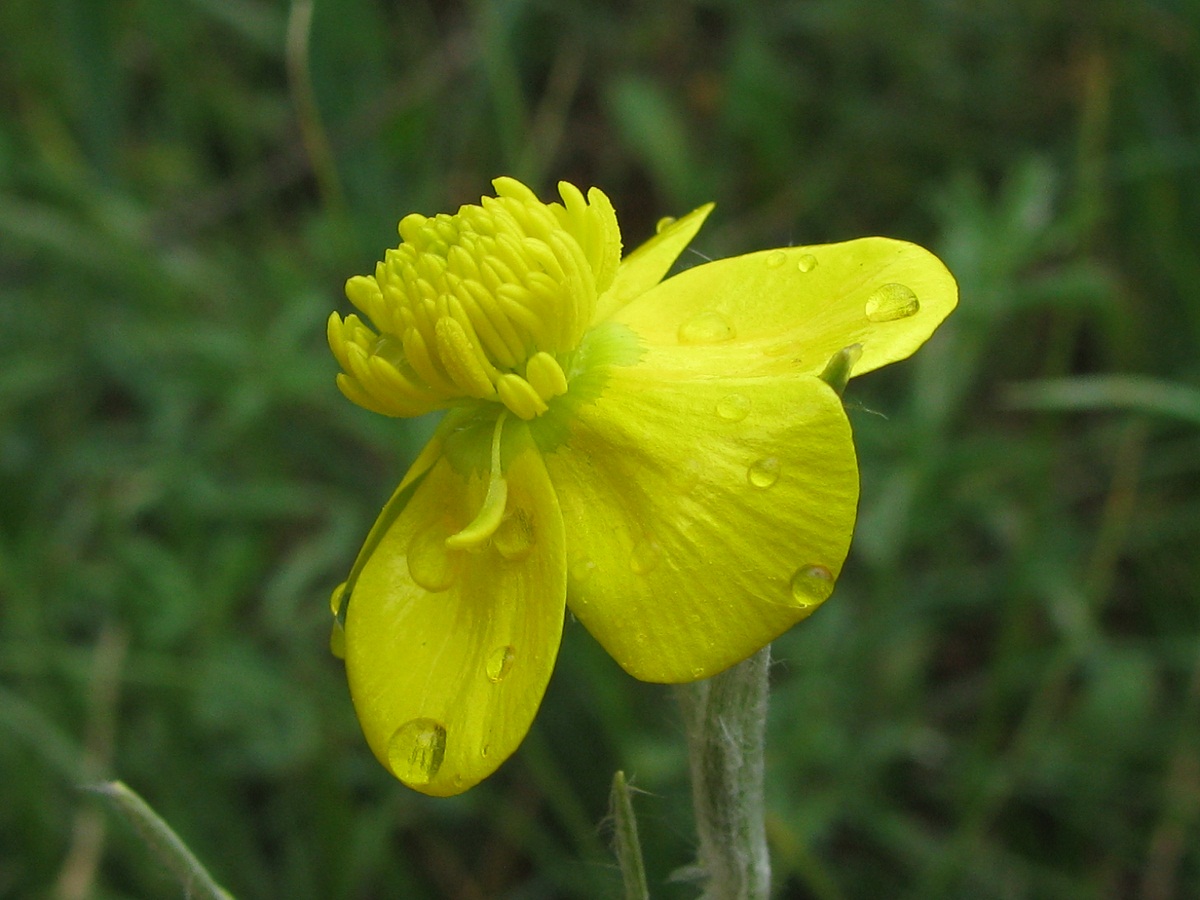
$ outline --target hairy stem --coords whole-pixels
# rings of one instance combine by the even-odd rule
[[[711,679],[678,687],[687,733],[695,815],[699,842],[699,866],[706,878],[702,900],[767,900],[770,888],[770,864],[766,841],[764,814],[764,752],[770,647]]]

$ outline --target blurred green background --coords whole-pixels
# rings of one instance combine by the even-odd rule
[[[183,892],[126,826],[77,786],[117,776],[145,795],[238,898],[616,898],[621,892],[602,821],[615,768],[633,778],[654,897],[695,897],[695,887],[667,881],[692,851],[681,727],[668,690],[625,677],[576,623],[568,624],[558,668],[531,737],[496,777],[456,800],[430,801],[399,786],[374,762],[358,734],[339,665],[328,653],[328,596],[429,427],[381,419],[349,404],[336,391],[323,325],[348,275],[370,271],[407,211],[436,212],[478,199],[496,174],[518,175],[548,197],[557,178],[601,186],[615,201],[628,247],[652,233],[654,221],[715,198],[719,207],[695,246],[708,257],[878,233],[922,242],[942,255],[961,282],[961,309],[914,360],[854,382],[846,395],[862,458],[863,501],[855,546],[833,601],[778,643],[768,762],[770,831],[781,898],[1163,898],[1200,896],[1200,9],[1195,0],[800,0],[434,2],[213,0],[6,0],[0,4],[0,897],[179,897]]]

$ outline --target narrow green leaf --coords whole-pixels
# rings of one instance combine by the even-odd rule
[[[1200,425],[1200,389],[1139,375],[1095,375],[1023,382],[1009,389],[1006,405],[1013,409],[1059,411],[1126,410],[1180,419]]]
[[[88,790],[100,796],[117,812],[132,824],[149,847],[182,883],[187,896],[209,900],[233,900],[232,895],[219,886],[178,835],[140,796],[119,780],[88,786]]]
[[[628,785],[623,771],[617,771],[613,778],[610,801],[614,825],[614,848],[623,879],[626,900],[648,900],[649,896],[637,826],[631,798],[632,790]]]

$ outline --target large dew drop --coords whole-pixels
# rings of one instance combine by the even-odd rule
[[[407,563],[410,575],[419,586],[431,592],[445,591],[453,585],[457,577],[458,551],[449,550],[445,545],[446,533],[438,529],[431,528],[416,532],[410,541],[407,550]]]
[[[784,250],[774,250],[767,255],[766,260],[766,264],[768,268],[779,268],[786,262],[787,254]]]
[[[572,562],[569,569],[569,573],[572,580],[578,583],[583,583],[590,579],[597,569],[597,564],[590,558],[585,556],[579,558]]]
[[[521,507],[517,507],[503,519],[492,537],[492,542],[498,553],[505,559],[512,562],[517,562],[526,558],[533,549],[535,541],[535,532],[533,518],[529,511]]]
[[[435,777],[443,762],[446,744],[446,728],[431,718],[415,718],[399,727],[389,741],[388,752],[389,765],[394,775],[402,781],[412,784],[427,784]]]
[[[687,320],[680,325],[677,332],[678,341],[682,344],[697,345],[722,343],[732,340],[736,335],[736,328],[724,315],[715,311],[704,311]]]
[[[759,460],[750,465],[747,471],[747,479],[750,485],[759,489],[766,489],[771,487],[778,481],[781,470],[780,460],[776,457],[768,457]]]
[[[731,422],[738,422],[744,420],[749,413],[752,405],[750,400],[743,395],[734,393],[727,395],[719,400],[716,405],[716,412],[721,418]]]
[[[496,647],[489,656],[485,665],[486,673],[489,680],[494,683],[500,682],[510,672],[516,653],[515,647],[507,646]]]
[[[875,290],[865,301],[865,314],[868,320],[879,323],[897,320],[913,316],[920,310],[920,303],[915,293],[905,285],[897,283],[888,283]]]
[[[793,603],[802,608],[814,608],[824,602],[833,591],[835,580],[830,570],[825,566],[813,564],[802,567],[795,572],[790,583],[790,587]]]
[[[797,260],[797,268],[800,272],[805,273],[811,272],[817,265],[817,258],[811,254],[802,254]]]

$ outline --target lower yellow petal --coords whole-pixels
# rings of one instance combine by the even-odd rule
[[[433,466],[407,506],[385,532],[359,574],[348,605],[345,626],[346,667],[354,705],[372,752],[397,778],[420,792],[438,796],[457,795],[490,774],[514,751],[527,732],[548,683],[561,638],[566,577],[562,518],[540,454],[522,430],[507,428],[505,450],[517,442],[504,470],[508,491],[504,517],[487,545],[473,550],[447,548],[445,540],[473,521],[485,496],[489,473],[461,474],[444,456]]]
[[[573,612],[626,670],[644,681],[681,682],[711,675],[745,658],[808,615],[829,595],[848,550],[856,511],[858,478],[850,427],[836,393],[818,378],[801,375],[708,379],[641,366],[612,368],[602,398],[577,410],[569,437],[545,458],[562,508],[568,543],[568,602]]]

